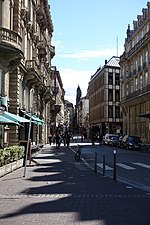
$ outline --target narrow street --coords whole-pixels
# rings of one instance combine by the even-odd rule
[[[97,153],[97,171],[103,173],[104,162],[103,161],[105,157],[105,176],[109,176],[109,177],[113,178],[114,162],[114,149],[116,152],[116,174],[117,180],[125,183],[130,185],[134,187],[137,187],[143,190],[150,192],[150,161],[149,156],[150,158],[150,153],[145,153],[137,151],[131,150],[121,149],[123,148],[112,147],[108,145],[104,145],[100,146],[98,144],[94,147],[88,143],[84,143],[83,145],[82,152],[82,158],[88,163],[90,167],[94,170],[95,166],[95,153]],[[72,144],[72,149],[76,150],[75,144]]]

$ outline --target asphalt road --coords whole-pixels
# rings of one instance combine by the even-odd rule
[[[96,167],[98,172],[99,172],[103,173],[104,163],[105,165],[105,176],[109,176],[113,178],[114,174],[114,166],[116,169],[116,179],[125,183],[129,185],[130,189],[130,185],[141,189],[150,192],[150,153],[145,153],[137,151],[123,149],[106,145],[101,146],[97,145],[94,147],[88,143],[82,143],[83,146],[82,151],[82,157],[85,161],[91,168],[91,169],[95,170],[95,165]],[[77,151],[78,147],[76,146],[79,144],[81,145],[81,143],[73,143],[72,142],[71,146],[74,151]],[[114,153],[114,149],[116,152],[116,164],[114,165],[115,156]]]

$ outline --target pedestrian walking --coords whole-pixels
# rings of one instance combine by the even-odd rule
[[[60,146],[60,144],[61,138],[59,133],[56,133],[55,139],[56,143],[56,148],[59,148]]]
[[[68,133],[66,133],[66,138],[65,136],[66,142],[67,147],[69,147],[70,143],[70,134]]]
[[[48,137],[49,141],[50,146],[52,143],[52,134],[50,133]]]

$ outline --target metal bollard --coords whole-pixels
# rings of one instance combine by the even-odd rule
[[[103,155],[103,176],[105,176],[105,155]]]
[[[94,173],[97,173],[97,152],[95,152],[95,160]]]
[[[114,150],[113,153],[114,162],[113,171],[113,180],[116,181],[117,180],[116,177],[116,150]]]

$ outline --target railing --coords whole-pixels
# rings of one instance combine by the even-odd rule
[[[148,32],[147,32],[141,40],[132,48],[130,50],[127,54],[127,57],[129,57],[136,51],[147,41],[150,36],[150,31]]]
[[[10,43],[15,45],[15,48],[17,44],[21,49],[22,47],[22,39],[20,35],[15,32],[5,28],[0,27],[0,42],[5,41],[11,42]]]
[[[148,84],[148,85],[144,87],[141,89],[139,89],[129,94],[123,98],[123,100],[127,100],[132,98],[135,97],[139,96],[141,93],[141,95],[146,93],[146,92],[150,91],[150,84]]]
[[[27,69],[32,69],[36,71],[38,73],[39,72],[38,67],[38,66],[35,60],[26,60],[26,63],[25,64]]]
[[[50,48],[51,55],[54,56],[55,54],[55,47],[51,45]]]

